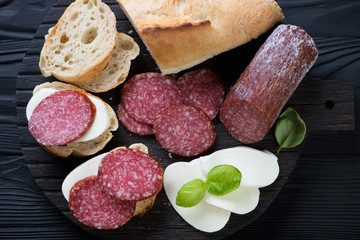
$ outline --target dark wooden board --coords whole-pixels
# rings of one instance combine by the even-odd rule
[[[39,187],[54,204],[67,216],[81,227],[95,235],[105,239],[116,239],[120,238],[133,239],[178,239],[182,238],[201,239],[218,239],[229,235],[239,230],[260,216],[270,205],[282,188],[295,165],[302,147],[285,150],[277,154],[281,170],[280,175],[274,184],[261,190],[260,204],[253,212],[243,216],[232,214],[231,219],[224,229],[216,233],[208,234],[195,230],[179,217],[170,205],[163,190],[159,194],[154,207],[142,218],[133,218],[129,223],[117,230],[105,231],[99,231],[88,228],[77,222],[68,211],[67,203],[61,193],[61,185],[64,178],[73,168],[89,158],[80,159],[71,157],[66,159],[52,157],[39,146],[30,134],[27,128],[27,121],[25,115],[25,108],[35,86],[46,81],[54,81],[54,78],[45,78],[41,75],[38,67],[39,55],[44,40],[44,36],[52,25],[53,26],[71,1],[65,0],[57,3],[51,10],[39,28],[31,44],[20,68],[17,83],[17,103],[18,123],[22,150],[27,164]],[[306,122],[309,130],[308,135],[315,131],[345,130],[354,131],[354,120],[353,87],[352,82],[342,82],[335,80],[329,80],[309,79],[305,78],[287,105],[297,110]],[[225,81],[228,89],[234,84],[268,34],[265,34],[260,38],[233,50],[222,54],[196,67],[209,67],[221,74]],[[164,168],[175,161],[188,161],[192,159],[173,155],[171,159],[167,152],[161,148],[153,136],[144,137],[129,133],[125,128],[120,125],[119,129],[115,132],[114,137],[103,151],[108,151],[118,146],[128,146],[133,143],[140,142],[145,143],[149,148],[149,153],[159,160]],[[130,23],[126,18],[115,1],[104,1],[110,5],[118,20],[117,28],[119,32],[127,33],[135,39],[141,48],[141,54],[133,61],[129,76],[146,71],[158,71],[156,65]],[[224,129],[217,116],[214,120],[216,128],[217,138],[214,145],[205,155],[219,149],[242,145],[230,137]],[[276,153],[277,145],[271,131],[260,143],[249,145],[259,149],[266,149]],[[96,94],[116,109],[119,102],[120,87],[106,93]]]

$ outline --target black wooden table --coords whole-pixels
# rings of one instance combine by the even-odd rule
[[[237,238],[250,239],[360,239],[360,121],[359,116],[360,88],[360,1],[312,0],[278,0],[286,16],[285,22],[301,26],[314,38],[320,53],[319,59],[308,77],[312,79],[329,80],[329,84],[335,81],[340,87],[328,89],[337,95],[344,85],[353,83],[354,93],[355,119],[353,130],[342,130],[341,123],[336,123],[333,131],[318,131],[312,129],[305,143],[296,167],[285,186],[273,203],[261,217],[237,233],[226,238],[233,239]],[[48,200],[37,186],[26,164],[21,151],[16,112],[15,93],[18,72],[27,49],[37,29],[45,16],[57,0],[42,1],[38,0],[0,0],[0,154],[0,239],[89,239],[93,237],[85,232],[70,221]],[[339,106],[342,102],[324,102],[325,107],[332,108]]]

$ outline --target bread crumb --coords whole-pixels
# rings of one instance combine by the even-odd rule
[[[172,154],[170,153],[168,153],[168,156],[171,160],[172,158]]]
[[[129,35],[133,33],[133,30],[129,30],[128,33]]]

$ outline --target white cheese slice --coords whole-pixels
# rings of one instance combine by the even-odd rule
[[[241,146],[217,151],[209,155],[195,159],[190,162],[178,162],[170,165],[165,169],[164,176],[164,188],[168,198],[174,208],[184,220],[197,229],[206,232],[214,232],[219,230],[224,227],[230,216],[231,212],[238,214],[245,214],[250,212],[255,209],[258,204],[260,194],[259,187],[264,187],[269,185],[275,181],[279,173],[279,167],[276,156],[270,152],[266,151],[261,151],[248,147]],[[181,187],[186,183],[194,179],[198,178],[205,181],[208,173],[212,168],[218,165],[226,165],[224,164],[235,166],[242,174],[242,180],[238,189],[224,196],[214,196],[207,191],[203,200],[198,204],[193,207],[185,208],[176,205],[176,196]]]
[[[238,189],[230,193],[223,196],[214,196],[207,192],[203,201],[204,201],[214,206],[225,209],[236,214],[246,214],[254,210],[258,204],[259,200],[260,192],[258,188],[254,187],[239,187]]]
[[[177,193],[185,183],[197,178],[204,180],[206,179],[202,172],[199,159],[189,162],[179,162],[172,164],[165,169],[164,174],[164,189],[169,200],[173,207],[182,218],[189,224],[200,231],[209,232],[215,232],[221,230],[226,224],[230,218],[231,212],[227,210],[217,207],[202,201],[195,206],[194,207],[186,208],[176,205],[176,199]]]
[[[93,123],[90,129],[80,138],[73,142],[83,142],[92,140],[96,138],[106,131],[109,127],[110,123],[110,118],[108,112],[104,103],[100,100],[94,97],[87,95],[94,104],[96,108],[96,115]],[[29,101],[26,108],[26,115],[28,120],[30,120],[32,114],[35,109],[40,102],[45,98],[49,96],[59,90],[54,89],[50,88],[43,88],[38,91]]]
[[[258,188],[267,186],[273,183],[277,178],[279,174],[279,168],[278,161],[277,157],[269,151],[261,151],[248,147],[240,146],[221,150],[215,152],[207,156],[200,157],[201,167],[205,176],[214,167],[218,165],[222,165],[226,164],[231,165],[235,167],[241,172],[242,176],[240,187],[254,187]]]

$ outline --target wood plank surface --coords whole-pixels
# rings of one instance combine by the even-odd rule
[[[59,1],[45,19],[35,37],[21,66],[17,86],[17,110],[19,118],[19,129],[22,147],[25,159],[39,187],[54,204],[58,208],[68,217],[72,219],[59,190],[63,177],[83,160],[71,158],[64,161],[64,159],[53,158],[41,149],[27,131],[27,124],[24,114],[25,105],[30,96],[34,86],[45,81],[55,80],[42,78],[37,67],[39,52],[43,42],[42,37],[70,1]],[[287,180],[295,165],[302,147],[282,152],[279,155],[281,166],[281,176],[275,184],[261,192],[261,203],[258,209],[244,218],[232,215],[231,221],[224,231],[210,235],[192,231],[176,214],[169,205],[163,191],[161,192],[154,208],[146,215],[147,219],[134,219],[130,224],[119,230],[102,233],[90,229],[84,228],[93,234],[102,238],[113,239],[125,236],[130,239],[137,239],[140,231],[142,238],[160,238],[173,239],[187,237],[194,239],[207,238],[223,238],[242,228],[262,214],[272,202]],[[310,130],[308,138],[320,141],[329,140],[328,135],[317,133],[321,131],[345,130],[350,133],[355,129],[354,120],[354,90],[352,81],[313,78],[304,80],[288,104],[296,109],[307,122]],[[251,43],[220,56],[213,60],[208,61],[200,66],[211,66],[228,79],[227,83],[228,89],[233,84],[250,59],[264,39],[264,37]],[[128,145],[137,141],[147,141],[150,147],[150,152],[159,157],[164,167],[170,162],[183,159],[176,156],[172,159],[168,159],[168,154],[161,149],[153,138],[143,138],[129,133],[124,128],[120,128],[107,148],[108,150],[120,144]],[[131,74],[143,71],[157,70],[155,65],[145,48],[141,46],[143,55],[138,59],[132,68]],[[218,137],[217,142],[211,151],[220,148],[239,145],[229,137],[220,124],[218,119],[215,119]],[[108,93],[98,95],[109,102],[115,110],[119,100],[118,88]],[[265,140],[252,146],[259,148],[265,147],[275,152],[277,148],[271,132]],[[236,56],[244,56],[240,62],[230,64],[226,66],[221,65],[224,59],[229,59]],[[128,32],[132,30],[131,25],[124,26],[123,16],[118,18],[118,28]],[[110,1],[112,8],[117,9],[116,1]],[[171,228],[164,224],[168,221],[173,223]],[[316,148],[312,145],[309,152],[314,153]],[[358,47],[355,42],[353,48],[350,43],[351,50]],[[325,148],[317,152],[332,151]],[[139,39],[133,31],[132,35],[135,39]],[[317,68],[322,68],[321,65],[315,67],[315,73]],[[306,180],[306,174],[304,178],[297,181]],[[302,208],[296,210],[300,214]],[[322,225],[326,229],[326,222]],[[314,166],[318,166],[315,162]]]

